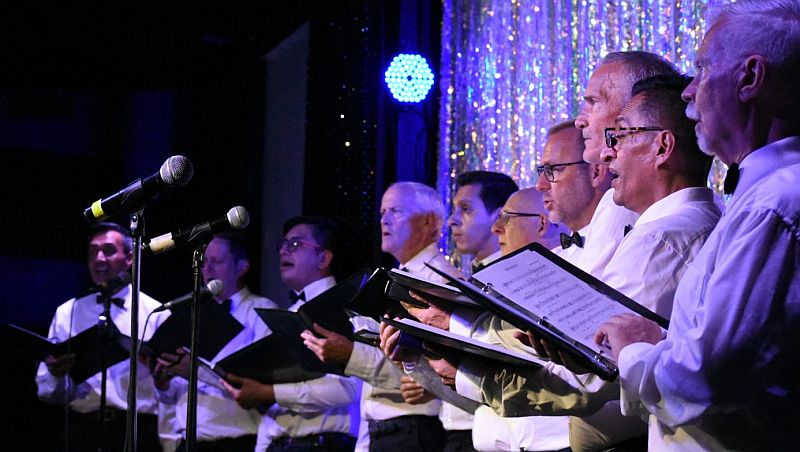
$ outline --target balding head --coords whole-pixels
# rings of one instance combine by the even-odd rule
[[[543,203],[542,194],[534,188],[529,188],[518,191],[510,196],[503,208],[500,218],[493,225],[492,230],[498,237],[502,253],[506,255],[531,243],[537,242],[548,248],[552,248],[558,244],[558,234],[567,230],[550,222]]]

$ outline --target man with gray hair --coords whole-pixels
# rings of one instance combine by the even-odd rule
[[[614,127],[616,118],[623,106],[630,100],[632,87],[636,82],[658,75],[677,75],[678,72],[672,64],[656,54],[642,51],[611,52],[603,58],[592,74],[585,89],[583,106],[575,121],[576,127],[581,130],[585,145],[583,160],[589,163],[601,163],[600,154],[605,148],[604,128]],[[591,226],[588,233],[592,238],[587,244],[580,258],[574,263],[580,268],[598,278],[615,252],[624,235],[624,227],[634,223],[638,217],[635,213],[613,203],[613,188],[603,196],[590,222]]]
[[[726,5],[705,36],[697,56],[698,75],[683,93],[688,116],[699,121],[695,129],[704,152],[715,155],[730,166],[726,186],[733,193],[725,214],[679,282],[669,330],[662,341],[662,331],[650,322],[635,316],[613,317],[597,332],[596,341],[608,343],[619,362],[623,408],[629,414],[650,414],[649,447],[653,450],[723,450],[800,450],[800,328],[800,127],[800,4],[796,0],[742,1]]]
[[[379,348],[352,341],[334,332],[315,326],[318,337],[308,331],[303,333],[306,346],[325,362],[345,365],[345,373],[363,380],[362,397],[362,427],[356,447],[356,451],[397,450],[441,450],[444,445],[445,433],[439,420],[440,402],[437,398],[415,404],[404,403],[400,389],[401,379],[410,378],[387,358]],[[461,274],[438,252],[437,242],[444,224],[444,206],[434,188],[415,182],[399,182],[390,186],[383,195],[380,212],[382,249],[399,261],[400,268],[423,278],[440,282],[445,281],[425,265],[429,264],[457,276]],[[365,437],[364,432],[369,431],[369,437]]]

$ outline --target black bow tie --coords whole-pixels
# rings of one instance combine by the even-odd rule
[[[739,167],[738,163],[732,163],[728,168],[724,182],[723,187],[723,193],[727,195],[733,194],[738,184],[740,174]]]
[[[305,293],[304,292],[300,292],[299,294],[294,291],[290,291],[289,294],[290,301],[292,304],[297,302],[299,300],[306,301]]]
[[[472,274],[475,274],[487,266],[481,262],[473,262],[472,265]]]
[[[624,226],[624,230],[623,232],[625,237],[633,228],[633,226],[629,224]]]
[[[124,307],[124,299],[120,298],[110,298],[109,300],[111,304],[113,304],[120,308]],[[96,303],[99,304],[103,304],[104,296],[99,294],[98,294],[96,298]]]
[[[571,235],[563,233],[560,234],[560,241],[562,249],[566,249],[573,245],[573,244],[579,247],[579,248],[583,248],[584,242],[584,238],[577,232],[575,232]]]

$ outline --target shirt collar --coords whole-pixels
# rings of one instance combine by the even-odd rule
[[[733,204],[735,200],[769,174],[781,168],[800,163],[800,136],[792,136],[771,143],[748,154],[739,165],[740,177],[735,192],[729,204]]]
[[[116,293],[111,296],[111,298],[119,298],[124,300],[123,306],[116,306],[120,309],[125,311],[129,310],[132,302],[131,297],[131,285],[129,284],[123,287]]]
[[[705,202],[714,203],[714,198],[713,193],[710,189],[703,187],[689,187],[674,192],[663,198],[657,201],[647,208],[636,221],[634,225],[642,225],[672,215],[690,203],[699,202]]]
[[[304,293],[306,302],[311,300],[332,287],[336,284],[335,276],[327,276],[310,283],[305,286],[301,291],[295,293]]]
[[[236,293],[230,297],[231,301],[231,308],[232,310],[239,305],[250,296],[251,292],[247,286],[245,286]]]
[[[498,250],[475,264],[485,266],[490,264],[501,257],[502,257],[502,251]]]
[[[433,242],[426,247],[408,261],[404,263],[400,263],[400,268],[404,268],[411,273],[421,273],[427,269],[425,263],[432,261],[439,255],[438,247],[436,242]]]

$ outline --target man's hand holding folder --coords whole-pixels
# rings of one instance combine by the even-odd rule
[[[353,348],[353,342],[343,335],[324,328],[318,324],[314,322],[314,333],[307,329],[301,333],[301,337],[308,348],[324,363],[342,365],[346,365],[350,358]]]
[[[67,374],[75,363],[76,356],[74,353],[70,353],[57,357],[50,355],[45,358],[45,363],[50,373],[54,376],[60,378]]]
[[[273,384],[265,384],[253,379],[242,377],[232,373],[227,373],[226,379],[220,379],[219,382],[222,386],[233,398],[242,409],[251,409],[256,408],[265,413],[264,407],[268,407],[276,402],[274,388]]]
[[[411,315],[423,323],[432,326],[445,330],[449,330],[449,326],[452,312],[443,307],[429,301],[426,297],[409,289],[409,296],[414,299],[427,306],[423,308],[402,301],[401,304],[408,312]]]

